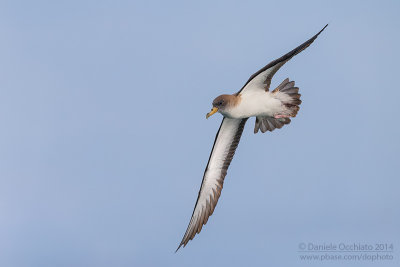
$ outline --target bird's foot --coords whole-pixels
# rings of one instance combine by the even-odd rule
[[[279,114],[275,114],[274,117],[275,119],[284,118],[289,118],[290,116],[289,115]]]

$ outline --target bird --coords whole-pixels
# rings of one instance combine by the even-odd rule
[[[255,117],[255,124],[254,131],[255,135],[259,130],[263,133],[281,128],[285,125],[290,123],[292,118],[297,115],[301,101],[298,87],[295,87],[295,81],[290,81],[288,77],[278,86],[270,92],[270,87],[273,76],[284,64],[311,45],[314,41],[328,25],[327,24],[316,34],[308,40],[283,56],[271,62],[252,75],[238,92],[234,94],[224,94],[215,98],[212,103],[212,108],[210,112],[205,115],[207,119],[217,112],[223,115],[222,122],[216,135],[212,149],[204,173],[203,178],[194,209],[187,229],[176,251],[183,247],[199,233],[210,217],[213,213],[219,199],[227,171],[240,141],[245,124],[250,117]]]

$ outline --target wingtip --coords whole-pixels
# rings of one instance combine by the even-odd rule
[[[326,24],[318,33],[317,35],[319,35],[323,30],[324,32],[325,28],[330,24]]]
[[[181,247],[183,244],[184,243],[180,243],[180,244],[176,250],[175,253],[177,253],[177,252]]]
[[[321,33],[322,33],[329,24],[326,24],[319,32],[312,37],[309,41],[311,41],[310,45]]]

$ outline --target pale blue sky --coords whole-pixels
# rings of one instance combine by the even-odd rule
[[[0,266],[215,266],[400,266],[400,178],[398,169],[400,154],[400,130],[398,115],[400,92],[398,82],[400,54],[399,17],[400,5],[398,1],[196,1],[0,1],[0,251]],[[206,121],[205,116],[217,94],[237,92],[250,75],[269,62],[299,45],[320,30],[327,23],[331,24],[311,46],[283,67],[273,79],[273,87],[289,76],[300,88],[303,102],[298,116],[288,126],[267,134],[253,134],[254,119],[249,120],[225,182],[221,197],[214,214],[198,236],[178,253],[174,253],[188,224],[215,135],[221,120],[219,113]],[[394,243],[394,259],[380,262],[346,261],[304,262],[299,259],[299,245],[303,243]]]

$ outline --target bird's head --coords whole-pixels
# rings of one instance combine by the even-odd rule
[[[230,106],[234,96],[230,95],[221,95],[219,96],[213,100],[212,105],[213,106],[210,112],[206,114],[206,118],[208,118],[217,112],[219,112],[223,114],[228,108]]]

